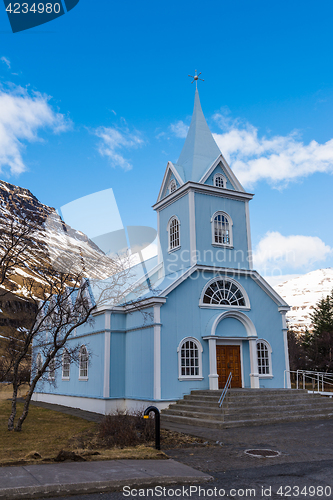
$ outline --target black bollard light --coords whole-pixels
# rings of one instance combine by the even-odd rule
[[[144,419],[148,419],[149,418],[149,414],[152,410],[155,414],[155,448],[160,451],[160,413],[157,407],[153,406],[149,406],[144,412]]]

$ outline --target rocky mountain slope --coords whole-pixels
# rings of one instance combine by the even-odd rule
[[[275,290],[280,294],[291,307],[291,310],[286,314],[289,321],[289,325],[296,330],[305,330],[306,327],[311,328],[311,320],[310,315],[314,307],[319,300],[330,294],[333,288],[333,268],[326,268],[313,271],[304,275],[274,286]]]
[[[25,252],[26,258],[24,264],[17,267],[15,272],[5,284],[6,288],[11,290],[17,295],[24,295],[24,284],[30,276],[39,279],[36,269],[46,267],[66,272],[75,271],[84,266],[86,273],[90,278],[103,279],[112,274],[112,262],[105,255],[85,234],[70,227],[63,222],[54,208],[44,205],[28,190],[0,180],[0,230],[1,234],[0,247],[0,258],[11,244],[11,238],[18,237],[29,224],[34,229],[28,233],[29,247]]]

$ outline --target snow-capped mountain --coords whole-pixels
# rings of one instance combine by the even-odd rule
[[[274,288],[285,301],[291,306],[291,310],[286,314],[289,321],[289,326],[297,330],[304,330],[306,327],[311,328],[311,320],[310,315],[318,301],[330,294],[333,288],[333,268],[327,268],[314,271],[274,286]]]
[[[28,235],[29,241],[28,250],[24,253],[28,256],[24,264],[15,269],[15,274],[11,276],[9,281],[5,282],[5,287],[18,295],[25,295],[23,283],[28,278],[32,277],[38,281],[39,277],[35,270],[41,267],[47,267],[66,272],[75,271],[77,266],[81,269],[83,264],[89,278],[104,279],[112,274],[112,263],[98,247],[83,233],[72,228],[63,222],[54,208],[44,205],[28,190],[0,180],[0,229],[1,233],[0,250],[0,258],[10,245],[10,239],[17,236],[27,224],[32,224],[34,231]]]

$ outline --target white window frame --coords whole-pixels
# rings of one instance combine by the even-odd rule
[[[171,194],[176,191],[177,187],[177,184],[175,179],[172,179],[169,184],[168,189],[169,190],[169,194]]]
[[[226,177],[221,173],[216,173],[213,178],[213,183],[214,187],[216,187],[222,189],[226,189],[227,181]],[[223,180],[223,186],[218,186],[217,187],[216,182],[218,178]]]
[[[228,248],[233,248],[233,223],[232,219],[229,214],[223,211],[216,211],[211,218],[212,243],[212,246]],[[215,242],[215,218],[220,215],[223,216],[228,219],[229,227],[228,229],[229,233],[229,243],[223,243]]]
[[[48,378],[50,381],[54,381],[55,379],[55,360],[54,358],[50,360],[48,367]]]
[[[70,380],[70,357],[67,349],[64,349],[63,355],[62,358],[62,380]],[[67,354],[69,358],[68,365],[68,375],[64,375],[65,369],[65,358]]]
[[[88,350],[86,346],[85,345],[81,345],[79,353],[79,380],[83,381],[87,381],[88,379],[88,373],[89,357]],[[85,372],[86,370],[86,375],[81,375],[81,374],[83,370],[82,365],[82,353],[83,349],[85,349],[87,358],[85,362],[86,362],[86,367]]]
[[[180,232],[180,226],[181,226],[179,218],[175,215],[174,215],[169,219],[167,227],[168,237],[168,251],[169,253],[177,250],[181,247]],[[173,221],[177,221],[178,223],[178,240],[179,244],[177,246],[171,247],[171,225]]]
[[[250,301],[247,293],[243,287],[239,282],[234,279],[227,276],[216,276],[210,280],[204,287],[201,294],[199,305],[199,307],[204,308],[225,309],[250,310],[251,306],[250,305]],[[241,292],[244,298],[245,302],[244,306],[237,305],[223,304],[210,304],[203,301],[206,291],[213,283],[221,280],[226,280],[230,282],[236,286]]]
[[[267,341],[263,339],[257,339],[256,346],[257,352],[257,356],[258,368],[259,378],[273,378],[272,363],[272,359],[271,355],[272,353],[272,349],[268,341]],[[263,344],[267,349],[268,353],[269,373],[264,374],[260,374],[259,371],[260,367],[259,366],[258,345],[259,344]]]
[[[203,380],[202,371],[202,355],[203,349],[201,343],[196,338],[192,337],[186,337],[181,340],[178,346],[177,350],[178,356],[178,378],[180,381],[191,380]],[[182,375],[182,346],[187,342],[192,342],[195,344],[198,351],[198,375]]]

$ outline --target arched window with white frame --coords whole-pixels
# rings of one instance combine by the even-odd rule
[[[176,191],[177,187],[177,185],[175,179],[172,179],[170,183],[169,184],[169,194],[171,194]]]
[[[211,219],[212,229],[212,244],[217,246],[232,247],[233,245],[233,236],[232,229],[233,223],[231,217],[226,212],[218,211],[220,212],[215,212]]]
[[[88,378],[88,363],[89,357],[87,349],[85,345],[80,346],[79,357],[79,380],[87,380]]]
[[[214,176],[214,186],[220,188],[226,188],[226,182],[227,184],[226,177],[220,173],[216,173]]]
[[[69,353],[66,348],[63,353],[62,362],[62,379],[65,380],[69,380],[70,378],[70,357]]]
[[[244,288],[235,280],[231,278],[221,276],[213,279],[207,284],[203,290],[200,301],[200,306],[211,307],[215,307],[228,308],[232,307],[239,308],[249,308],[250,304],[248,296]]]
[[[258,368],[259,378],[269,377],[273,376],[272,375],[272,369],[271,352],[272,352],[270,344],[266,340],[259,339],[257,342],[257,352]]]
[[[178,354],[178,358],[179,380],[198,379],[202,379],[202,352],[203,350],[201,344],[198,340],[193,337],[185,337],[180,343],[177,349]]]
[[[168,235],[169,247],[169,251],[177,250],[180,246],[180,223],[179,219],[175,216],[174,216],[172,217],[171,217],[168,223]]]

